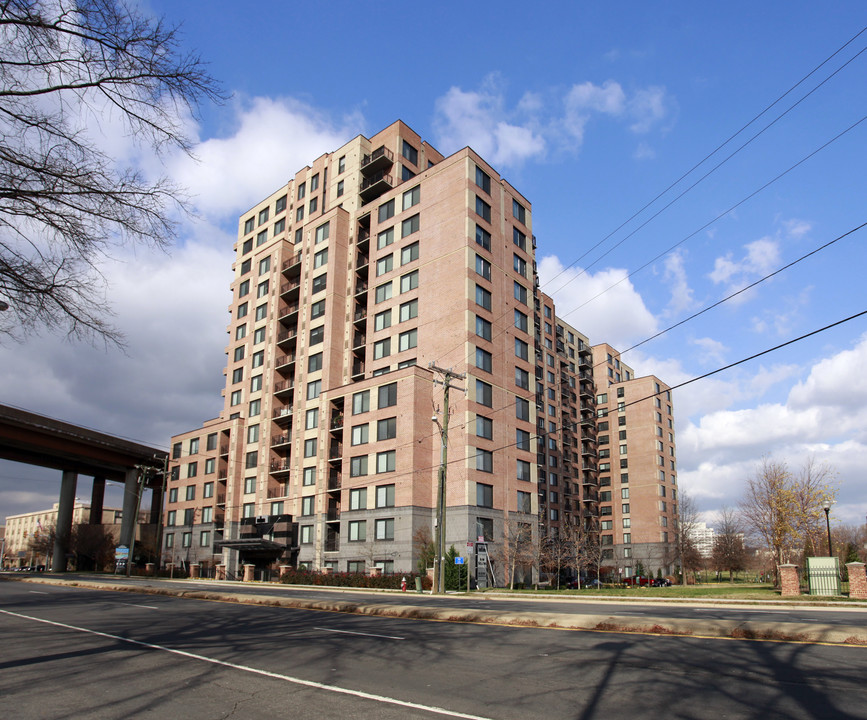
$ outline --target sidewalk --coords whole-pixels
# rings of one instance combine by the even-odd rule
[[[354,600],[349,597],[357,592],[343,588],[310,588],[315,590],[342,591],[348,597],[338,600],[319,600],[285,596],[280,590],[281,586],[262,583],[252,584],[261,594],[246,593],[244,584],[238,583],[237,590],[215,582],[213,589],[185,587],[185,581],[175,581],[179,587],[147,586],[148,578],[83,578],[79,576],[18,576],[4,574],[1,579],[32,583],[158,595],[205,600],[388,617],[397,617],[441,621],[607,632],[645,633],[697,637],[713,637],[856,645],[867,645],[867,622],[856,625],[833,625],[824,623],[783,621],[750,621],[702,618],[636,617],[618,615],[618,610],[635,602],[702,606],[715,605],[732,608],[734,603],[741,607],[776,606],[815,608],[802,603],[763,601],[744,603],[740,601],[714,602],[706,600],[686,599],[682,602],[660,598],[613,598],[600,596],[577,598],[503,595],[498,593],[473,594],[472,600],[561,601],[565,604],[579,605],[583,602],[610,602],[612,612],[604,614],[495,610],[468,607],[452,608],[444,608],[438,602],[440,596],[424,595],[424,604],[393,604],[377,603],[368,590]],[[825,603],[841,610],[863,610],[865,603],[840,605]],[[448,595],[451,600],[460,599],[462,595]]]

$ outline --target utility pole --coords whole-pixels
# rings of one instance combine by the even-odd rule
[[[447,468],[447,449],[449,417],[449,394],[452,378],[464,379],[466,375],[454,373],[449,369],[441,368],[430,362],[429,368],[443,375],[444,396],[443,401],[443,420],[441,424],[435,414],[431,419],[439,426],[441,437],[441,460],[438,478],[435,538],[436,552],[434,566],[433,592],[444,595],[444,570],[443,565],[446,537],[445,531]]]

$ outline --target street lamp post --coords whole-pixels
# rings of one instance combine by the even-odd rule
[[[823,503],[823,507],[826,518],[827,539],[828,545],[828,557],[833,557],[831,536],[830,529],[829,515],[830,509],[832,502],[827,500]]]

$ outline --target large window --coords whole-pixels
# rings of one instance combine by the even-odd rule
[[[360,520],[358,521],[351,521],[348,523],[349,539],[350,542],[361,542],[366,541],[366,520]],[[363,561],[362,566],[363,568]]]
[[[530,463],[523,460],[517,460],[517,479],[521,481],[531,481],[531,469]]]
[[[389,309],[375,315],[374,322],[374,330],[379,331],[391,327],[392,321],[392,311]]]
[[[491,191],[491,177],[477,166],[476,165],[475,174],[475,182],[477,186],[483,190],[486,194],[490,195]]]
[[[514,283],[514,295],[515,299],[525,305],[527,304],[527,288],[516,281]]]
[[[476,304],[487,310],[492,310],[492,296],[490,291],[479,285],[476,285],[476,289],[475,296]]]
[[[417,329],[412,329],[412,330],[399,334],[399,351],[402,352],[417,347]]]
[[[382,419],[377,422],[377,440],[379,441],[396,438],[396,417]]]
[[[513,199],[513,217],[526,226],[526,210],[518,201]]]
[[[399,310],[399,320],[401,323],[417,317],[418,313],[418,300],[415,299],[408,302],[401,304]]]
[[[402,200],[402,210],[407,210],[420,202],[420,185],[410,190],[403,193]]]
[[[476,215],[477,214],[489,223],[491,222],[491,206],[480,197],[476,195],[475,206]]]
[[[368,473],[368,458],[367,454],[362,456],[354,457],[350,459],[350,476],[355,477],[366,476]]]
[[[402,156],[408,160],[414,165],[418,165],[418,150],[404,139],[402,142]]]
[[[330,234],[330,223],[326,223],[316,228],[315,235],[315,244],[318,244],[328,239]]]
[[[493,471],[493,452],[486,450],[477,448],[475,457],[476,461],[476,469],[483,472],[492,473]]]
[[[491,280],[491,273],[492,267],[490,262],[478,254],[475,257],[475,269],[477,274],[489,281]]]
[[[355,446],[369,443],[369,425],[366,423],[361,425],[353,426],[351,430],[351,445]]]
[[[390,384],[382,386],[378,388],[378,408],[383,408],[393,406],[397,404],[397,383],[390,383]]]
[[[404,220],[401,225],[401,237],[404,238],[418,231],[420,226],[420,222],[419,215],[417,214]]]
[[[516,446],[518,450],[531,451],[530,438],[530,432],[518,428],[516,431]]]
[[[476,352],[475,361],[476,367],[488,373],[492,372],[492,354],[484,349],[476,347]]]
[[[352,410],[353,415],[364,413],[370,410],[370,390],[364,390],[353,395]]]
[[[476,483],[477,495],[477,506],[491,508],[493,507],[493,486],[488,484],[480,483]]]
[[[373,348],[373,359],[377,360],[391,355],[391,338],[385,338],[385,339],[375,342]]]
[[[476,379],[476,402],[477,402],[488,407],[493,407],[493,390],[492,385],[481,380]]]
[[[525,420],[526,421],[530,419],[530,410],[528,401],[520,397],[516,397],[516,417],[521,420]]]
[[[392,298],[392,282],[390,281],[375,288],[375,303],[380,303]]]
[[[516,357],[526,361],[529,357],[529,348],[528,343],[518,338],[515,338],[515,353]]]
[[[491,322],[477,315],[475,321],[476,335],[486,340],[490,341],[492,338],[492,326]]]
[[[493,439],[493,421],[489,418],[477,414],[476,419],[476,435],[488,439]]]
[[[476,235],[475,235],[477,244],[490,252],[491,247],[491,234],[480,225],[476,224]]]
[[[516,386],[526,389],[529,389],[529,375],[528,371],[516,366],[515,369],[515,382]]]
[[[365,488],[350,489],[349,499],[350,503],[350,510],[367,510],[367,489]]]
[[[395,507],[395,484],[385,485],[377,486],[376,491],[376,508]]]
[[[419,258],[419,242],[414,242],[401,249],[401,266],[405,265]]]
[[[326,248],[314,254],[314,269],[321,267],[327,264],[328,258],[328,248]]]
[[[394,518],[387,518],[383,519],[375,519],[375,540],[394,540]]]
[[[401,276],[400,281],[400,292],[405,293],[417,288],[419,283],[419,270],[415,270],[405,275]]]
[[[314,278],[311,284],[311,293],[317,293],[326,290],[326,282],[327,278],[325,273]]]
[[[394,216],[395,210],[395,201],[393,199],[378,207],[378,222],[382,223],[383,222]]]
[[[394,240],[394,229],[393,227],[379,233],[377,237],[377,248],[380,249],[392,244]]]
[[[392,271],[393,269],[393,254],[390,254],[377,260],[376,267],[376,275],[380,276]]]

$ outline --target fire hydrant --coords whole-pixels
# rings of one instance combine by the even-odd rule
[[[402,592],[406,592],[407,586],[407,581],[405,576],[403,576],[401,580],[401,590]]]

